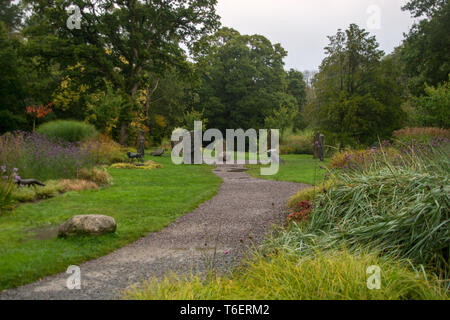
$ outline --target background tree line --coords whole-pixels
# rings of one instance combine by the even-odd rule
[[[390,137],[392,131],[407,125],[449,127],[449,34],[450,8],[447,0],[412,0],[403,8],[421,20],[408,32],[402,45],[388,55],[381,51],[375,38],[355,24],[329,37],[329,44],[325,49],[326,56],[317,72],[300,72],[296,70],[286,70],[283,61],[287,54],[280,44],[274,44],[262,35],[244,35],[230,28],[221,27],[215,9],[217,0],[158,0],[154,1],[122,0],[72,0],[81,10],[81,29],[68,29],[67,25],[69,2],[61,0],[23,0],[15,4],[3,1],[0,5],[0,133],[18,129],[31,130],[32,122],[26,106],[53,103],[53,110],[38,122],[56,119],[74,119],[92,123],[101,131],[124,144],[135,144],[139,130],[144,130],[156,145],[176,127],[190,127],[193,120],[203,120],[206,126],[224,130],[228,128],[272,128],[300,130],[307,128],[326,132],[331,141],[347,144],[371,144],[382,138]]]

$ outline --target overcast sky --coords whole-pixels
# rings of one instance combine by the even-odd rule
[[[224,26],[231,27],[243,34],[260,34],[265,36],[274,43],[280,43],[288,52],[288,56],[285,60],[286,68],[294,68],[301,71],[318,69],[324,55],[324,48],[328,43],[327,36],[335,34],[339,28],[346,29],[350,23],[355,23],[369,31],[376,36],[382,50],[389,53],[402,42],[403,34],[408,32],[413,23],[408,12],[401,12],[401,8],[408,0],[220,0],[217,9]]]

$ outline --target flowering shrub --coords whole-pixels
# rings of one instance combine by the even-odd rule
[[[310,214],[313,209],[313,205],[310,201],[306,200],[302,200],[296,207],[296,211],[292,213],[288,216],[288,220],[291,221],[297,221],[299,222],[307,220]]]
[[[90,150],[81,148],[79,144],[68,143],[58,140],[49,139],[45,135],[37,133],[14,132],[0,137],[0,163],[10,167],[19,168],[22,178],[31,178],[43,180],[66,178],[75,178],[78,171],[82,168],[91,168],[94,164],[94,160],[91,155]]]

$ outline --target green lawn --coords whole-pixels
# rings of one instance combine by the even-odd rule
[[[213,174],[211,166],[177,166],[172,163],[169,155],[158,158],[148,158],[164,165],[164,169],[142,170],[110,169],[110,173],[114,179],[114,185],[100,190],[77,192],[72,192],[38,203],[21,205],[15,211],[6,213],[0,217],[0,290],[25,284],[45,276],[66,270],[69,265],[76,264],[101,256],[134,241],[150,232],[157,231],[163,228],[180,216],[191,211],[199,204],[215,195],[221,183],[220,179]],[[116,234],[97,237],[78,237],[66,239],[46,238],[46,233],[51,234],[52,230],[67,219],[76,214],[102,214],[114,217],[118,225]],[[32,230],[39,228],[37,232]]]
[[[286,181],[310,184],[311,185],[315,185],[319,184],[323,181],[326,170],[322,168],[328,164],[328,159],[323,163],[318,160],[313,159],[313,155],[282,155],[281,158],[287,163],[280,166],[279,171],[276,175],[270,176],[260,176],[260,169],[261,165],[247,165],[247,167],[251,169],[248,172],[251,176],[265,179],[281,181]]]

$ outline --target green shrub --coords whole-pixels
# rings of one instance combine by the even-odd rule
[[[301,257],[281,251],[265,257],[260,254],[248,261],[246,265],[229,277],[210,276],[205,279],[198,276],[181,278],[174,275],[166,277],[162,280],[153,280],[144,283],[142,287],[135,287],[127,291],[124,295],[125,299],[154,300],[312,300],[377,300],[384,299],[395,300],[448,299],[446,292],[439,284],[436,278],[413,270],[411,266],[406,263],[384,258],[369,253],[351,254],[345,251],[335,251],[315,252],[312,256]],[[369,290],[367,284],[368,279],[367,268],[374,265],[380,267],[381,273],[381,286],[379,290]]]
[[[413,100],[418,110],[420,122],[425,126],[428,126],[444,128],[450,128],[450,82],[445,82],[445,83],[436,87],[426,86],[425,91],[426,95]]]
[[[40,133],[45,135],[50,138],[60,139],[69,142],[78,142],[86,140],[86,139],[96,137],[98,133],[93,125],[82,122],[70,120],[57,120],[55,121],[47,122],[40,126],[37,130]]]
[[[283,139],[283,141],[280,147],[281,154],[313,154],[313,133],[308,131],[304,131],[303,133],[299,134],[292,134]]]

